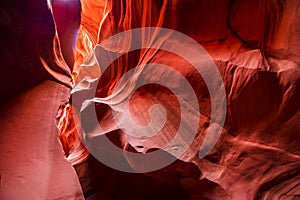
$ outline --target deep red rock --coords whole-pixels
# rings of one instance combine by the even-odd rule
[[[300,150],[298,141],[300,130],[299,94],[300,80],[299,64],[300,48],[300,2],[296,0],[141,0],[56,1],[12,0],[0,3],[1,53],[2,73],[0,81],[1,101],[1,132],[0,147],[1,199],[98,199],[248,199],[298,199],[300,195]],[[135,174],[126,173],[110,168],[94,158],[82,144],[80,124],[76,123],[76,113],[89,89],[78,90],[82,98],[67,105],[71,87],[76,88],[85,77],[97,78],[102,75],[95,95],[100,98],[110,97],[113,88],[124,72],[142,63],[162,63],[179,72],[191,83],[199,102],[201,119],[196,137],[188,150],[181,156],[175,153],[179,146],[165,150],[166,157],[178,158],[174,163],[154,172]],[[214,148],[202,159],[197,156],[210,121],[212,101],[206,85],[193,67],[180,57],[162,50],[144,49],[131,52],[120,58],[105,72],[100,72],[101,56],[93,49],[102,45],[103,41],[113,35],[130,29],[149,26],[170,28],[185,34],[203,46],[215,63],[223,79],[227,102],[226,120],[220,137]],[[168,118],[161,132],[153,137],[142,139],[132,136],[128,128],[118,129],[111,113],[117,108],[104,101],[96,106],[98,121],[107,131],[106,136],[93,135],[94,140],[107,136],[117,146],[125,151],[147,153],[164,147],[176,133],[180,119],[179,105],[175,95],[165,88],[151,85],[136,90],[130,101],[130,111],[136,123],[143,125],[151,121],[148,111],[152,104],[159,103],[165,106]],[[132,169],[139,170],[147,169],[147,164],[141,165],[125,153],[121,156]],[[125,38],[116,48],[126,50],[127,45],[139,38]],[[148,78],[162,76],[167,72],[160,68],[155,74],[148,73]],[[186,123],[194,122],[193,104]],[[100,150],[110,155],[110,149],[100,146]],[[156,38],[156,42],[167,40],[166,36]],[[171,79],[171,83],[181,85],[177,79]],[[59,139],[55,123],[58,116]],[[182,136],[177,144],[184,143],[186,138]],[[87,68],[98,69],[87,73]],[[124,118],[124,124],[129,123],[129,118]],[[156,113],[156,119],[162,113]],[[186,52],[191,52],[187,45]],[[63,159],[64,152],[67,160]]]

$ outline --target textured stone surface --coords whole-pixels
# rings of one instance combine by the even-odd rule
[[[0,111],[1,115],[0,122],[0,172],[1,176],[0,199],[6,200],[29,199],[34,200],[49,199],[84,199],[75,171],[65,158],[63,151],[58,139],[58,131],[55,118],[60,105],[64,101],[68,101],[71,84],[71,71],[60,50],[58,36],[56,32],[54,20],[46,1],[24,0],[0,1],[0,47],[1,72],[0,85],[1,99]]]
[[[179,158],[188,161],[194,162],[199,168],[202,174],[200,180],[182,182],[190,186],[188,192],[197,190],[198,195],[189,197],[196,199],[203,196],[204,191],[195,189],[200,186],[209,189],[209,183],[204,185],[203,180],[210,180],[223,190],[214,189],[210,191],[208,199],[219,199],[218,194],[223,193],[223,198],[240,199],[291,199],[299,197],[299,147],[297,139],[299,135],[299,68],[298,56],[299,52],[297,31],[300,25],[297,21],[299,13],[299,6],[297,1],[241,1],[237,0],[211,1],[125,1],[108,1],[99,36],[99,43],[110,36],[131,28],[150,26],[173,28],[186,34],[201,43],[217,65],[223,79],[227,95],[228,109],[225,126],[216,146],[205,158],[199,159],[196,155],[201,139],[196,139],[191,148],[191,153]],[[98,84],[98,97],[104,97],[109,96],[109,89],[126,69],[139,63],[147,62],[162,63],[175,69],[185,75],[191,82],[198,96],[202,120],[200,124],[199,133],[203,134],[207,128],[210,116],[210,98],[202,81],[186,63],[175,56],[162,51],[157,51],[153,54],[149,52],[137,51],[121,59],[114,64],[115,70],[103,75],[103,81]],[[144,87],[138,91],[131,98],[131,112],[138,124],[146,123],[149,118],[146,114],[150,104],[161,103],[167,108],[171,117],[170,123],[175,127],[178,122],[173,116],[179,116],[176,101],[170,93],[157,87]],[[166,122],[168,129],[163,129],[162,134],[146,139],[139,140],[131,137],[129,132],[123,129],[119,145],[125,148],[129,145],[139,152],[145,152],[149,149],[165,147],[166,137],[174,137],[175,131]],[[113,123],[108,122],[107,115],[103,115],[103,106],[98,115],[100,123],[114,127]],[[131,166],[139,168],[139,164],[129,159]],[[89,61],[86,65],[95,66],[102,61],[93,62]],[[123,40],[123,47],[132,41]],[[97,77],[82,70],[86,76]],[[101,56],[93,52],[97,61]],[[162,69],[158,74],[164,74]],[[85,76],[79,75],[79,80]]]
[[[17,96],[1,110],[0,130],[1,134],[0,145],[1,150],[0,155],[0,165],[1,181],[0,198],[4,200],[30,199],[34,200],[47,199],[51,200],[56,199],[83,199],[80,187],[75,171],[70,164],[65,160],[62,148],[58,141],[58,132],[55,120],[56,112],[62,101],[67,101],[68,97],[69,89],[57,83],[50,81],[45,81],[39,85]]]
[[[299,104],[300,96],[299,48],[300,26],[300,2],[296,0],[102,0],[93,1],[82,0],[80,6],[79,1],[48,1],[51,9],[47,8],[47,1],[26,0],[13,0],[0,2],[1,47],[0,51],[1,67],[0,91],[5,97],[1,98],[0,147],[1,199],[80,199],[84,197],[90,199],[201,199],[300,199],[300,150],[299,146],[300,120]],[[61,117],[59,125],[61,146],[58,141],[55,117],[60,105],[68,100],[72,75],[78,78],[77,83],[86,76],[99,76],[99,69],[87,74],[84,70],[87,66],[97,67],[101,61],[93,50],[95,46],[114,34],[133,28],[149,26],[164,27],[177,30],[191,37],[203,46],[218,67],[224,82],[227,100],[227,116],[222,134],[213,150],[201,160],[197,155],[211,117],[211,100],[204,82],[186,61],[165,51],[141,50],[132,52],[116,61],[102,76],[96,95],[102,98],[111,95],[111,89],[122,74],[139,63],[162,63],[183,74],[191,83],[196,92],[199,102],[201,118],[197,136],[188,152],[171,165],[154,172],[142,174],[128,174],[111,169],[90,156],[81,143],[69,107],[59,111]],[[141,140],[130,136],[127,130],[116,130],[110,114],[113,107],[101,105],[96,106],[99,122],[109,130],[106,134],[117,146],[131,152],[146,152],[163,147],[176,132],[180,114],[175,96],[163,88],[155,86],[142,88],[135,93],[131,100],[131,109],[134,119],[141,124],[149,122],[148,109],[152,103],[161,103],[166,106],[170,117],[163,132],[155,137]],[[133,169],[139,170],[140,164],[123,155]],[[78,176],[78,180],[74,177],[75,171],[63,157],[63,149],[67,157],[73,164]],[[123,48],[136,38],[125,38],[118,48]],[[79,30],[76,48],[74,43],[77,29]],[[167,156],[178,156],[171,149]],[[168,37],[159,37],[156,41],[162,41]],[[192,115],[185,121],[194,121]],[[100,145],[99,149],[111,153]],[[163,74],[162,70],[153,75]],[[87,62],[81,64],[88,57]]]

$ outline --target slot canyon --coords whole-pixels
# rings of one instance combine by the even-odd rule
[[[2,72],[0,82],[0,200],[116,200],[120,199],[137,200],[171,199],[186,200],[296,200],[300,198],[300,0],[39,0],[0,0],[0,56]]]

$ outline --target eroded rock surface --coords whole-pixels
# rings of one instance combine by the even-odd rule
[[[46,1],[22,0],[0,1],[0,46],[1,74],[0,83],[1,101],[0,110],[1,115],[0,124],[0,174],[1,178],[0,189],[0,199],[5,200],[29,199],[34,200],[49,199],[83,199],[83,194],[76,173],[71,164],[66,161],[59,140],[55,118],[60,105],[69,99],[71,84],[71,72],[60,50],[53,17]]]
[[[299,48],[300,30],[300,2],[296,0],[147,0],[68,1],[13,1],[1,2],[1,55],[2,64],[1,93],[6,94],[1,100],[1,181],[1,189],[4,199],[19,199],[24,196],[29,199],[89,199],[228,199],[298,199],[300,195],[300,150],[299,146],[300,120],[299,104],[300,96]],[[176,134],[180,121],[181,112],[177,98],[169,89],[155,85],[145,86],[136,90],[130,85],[113,97],[114,86],[121,88],[126,81],[116,84],[123,74],[134,67],[144,69],[141,64],[158,63],[166,65],[183,75],[192,85],[199,103],[185,102],[190,110],[184,120],[188,127],[195,122],[199,125],[195,139],[184,154],[177,153],[190,134],[187,130],[172,148],[165,149],[165,157],[178,159],[172,164],[154,172],[135,174],[127,173],[112,169],[95,159],[83,145],[79,137],[86,136],[95,141],[108,137],[114,144],[125,151],[139,153],[148,153],[165,147]],[[118,45],[112,47],[101,42],[114,35],[130,29],[150,26],[174,29],[190,37],[202,45],[220,72],[226,93],[226,118],[222,133],[213,149],[203,158],[199,158],[198,154],[207,132],[211,117],[212,100],[205,82],[190,63],[176,55],[159,49],[138,49],[119,58],[106,71],[102,71],[102,61],[110,57],[101,57],[103,52],[127,51],[129,47],[140,39],[146,44],[153,39],[151,45],[170,43],[168,34],[160,35],[155,31],[151,37],[144,33],[136,37],[128,37],[119,41]],[[112,113],[123,108],[106,100],[127,99],[130,88],[133,94],[130,100],[130,111],[135,123],[144,125],[164,114],[157,112],[151,116],[148,111],[152,104],[158,103],[165,106],[168,117],[162,131],[153,137],[139,138],[126,124],[133,123],[125,116],[117,115],[125,127],[117,127]],[[86,99],[95,100],[98,121],[104,128],[104,132],[94,132],[81,129],[76,117]],[[145,74],[138,74],[136,70],[127,80],[134,82],[134,76],[152,78],[167,76],[172,84],[179,87],[183,83],[175,79],[162,68],[157,68]],[[147,170],[147,163],[136,162],[124,152],[121,157],[133,170],[140,171]],[[59,115],[60,147],[56,136],[55,118],[58,109]],[[100,152],[114,155],[109,148],[98,146]],[[97,90],[92,96],[87,96],[92,84],[96,84]],[[65,107],[69,94],[71,87],[73,91],[70,104]],[[200,106],[200,123],[197,119],[196,106]],[[73,166],[62,158],[63,150]],[[193,52],[186,44],[185,53]],[[224,125],[217,120],[214,126]],[[79,29],[76,47],[74,42]],[[73,177],[76,169],[78,180]],[[79,179],[82,189],[82,195],[78,183]],[[76,94],[79,99],[72,99]],[[148,135],[147,131],[140,134]]]
[[[216,146],[205,158],[199,159],[197,154],[208,126],[211,114],[210,108],[211,104],[209,95],[203,81],[187,63],[174,55],[163,51],[138,51],[131,53],[115,62],[109,72],[90,70],[95,74],[87,74],[87,70],[101,67],[101,57],[97,51],[93,51],[89,61],[82,66],[77,80],[78,86],[83,77],[97,78],[102,72],[103,74],[97,88],[96,97],[109,97],[111,89],[122,73],[132,67],[142,63],[161,63],[171,67],[185,76],[191,83],[198,96],[201,115],[201,121],[199,131],[189,151],[178,158],[188,162],[192,162],[198,166],[202,174],[199,182],[187,181],[185,185],[201,185],[203,180],[207,179],[217,184],[224,191],[224,198],[239,199],[291,199],[299,197],[299,150],[297,138],[299,137],[299,65],[298,57],[299,49],[290,42],[298,43],[299,34],[295,34],[300,26],[297,21],[299,14],[298,10],[299,6],[297,1],[225,1],[201,1],[125,1],[108,1],[100,29],[98,43],[102,47],[102,41],[117,33],[134,28],[151,26],[171,28],[179,31],[191,37],[200,43],[207,51],[218,67],[224,82],[227,99],[227,114],[224,128]],[[163,148],[169,141],[166,137],[175,137],[178,122],[174,116],[180,116],[174,95],[163,89],[152,86],[139,89],[131,98],[131,113],[136,123],[144,124],[149,122],[149,116],[143,114],[148,112],[149,104],[160,103],[166,107],[168,115],[172,120],[166,122],[166,128],[158,135],[145,139],[133,138],[128,128],[123,128],[120,135],[121,147],[125,148],[129,145],[139,152],[145,152],[153,148]],[[107,128],[105,133],[115,130],[114,119],[109,115],[104,115],[104,110],[113,110],[117,108],[108,103],[99,110],[98,117],[100,124]],[[118,48],[125,50],[136,38],[126,38]],[[210,199],[217,199],[218,190],[210,191]],[[132,167],[139,170],[139,164],[127,158]],[[158,37],[156,41],[169,41],[167,37]],[[203,197],[204,192],[199,189],[197,194]],[[157,73],[161,74],[165,73],[163,69],[158,69]],[[169,153],[178,156],[170,148]],[[188,120],[194,120],[192,113]],[[98,103],[106,103],[100,99]],[[191,195],[195,199],[200,197]]]

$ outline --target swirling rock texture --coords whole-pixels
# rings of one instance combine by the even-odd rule
[[[1,3],[1,55],[2,65],[1,92],[5,97],[1,98],[1,134],[0,147],[1,199],[190,199],[300,199],[300,160],[299,135],[300,123],[299,100],[300,74],[299,70],[300,56],[300,2],[296,0],[133,0],[58,1],[13,0]],[[158,135],[145,139],[132,136],[128,127],[119,129],[111,115],[116,107],[105,100],[112,97],[114,87],[120,87],[117,82],[125,72],[138,65],[148,63],[161,63],[181,73],[191,84],[195,91],[200,109],[200,120],[197,134],[188,151],[179,156],[171,149],[165,149],[166,156],[178,158],[175,162],[157,171],[133,174],[112,169],[95,159],[83,145],[79,137],[91,135],[77,123],[76,118],[85,97],[97,101],[96,108],[98,121],[104,128],[105,133],[93,133],[91,140],[107,137],[124,151],[146,153],[163,147],[175,136],[180,116],[179,104],[174,95],[167,89],[159,86],[145,86],[135,91],[130,100],[130,111],[136,123],[143,124],[160,115],[148,116],[148,110],[154,102],[165,106],[168,117],[165,126]],[[185,34],[201,44],[215,63],[223,79],[227,102],[227,113],[225,123],[216,145],[203,159],[197,155],[211,119],[211,98],[203,80],[184,59],[162,50],[142,49],[131,52],[118,59],[105,72],[101,71],[101,48],[107,51],[125,51],[138,37],[125,38],[111,49],[101,43],[111,36],[130,29],[149,26],[169,28]],[[85,96],[90,89],[85,80],[96,80],[101,74],[101,80],[97,83],[96,98]],[[124,153],[123,157],[133,170],[142,170],[141,166]],[[168,42],[168,35],[157,35],[153,34],[154,41],[158,43]],[[193,122],[194,116],[192,108],[185,123]],[[82,97],[68,102],[73,87],[73,96]],[[121,91],[117,98],[127,98],[126,93]],[[159,69],[153,76],[166,73],[163,69]],[[105,147],[99,147],[100,151],[110,153]],[[55,117],[58,118],[58,131],[55,126]],[[149,41],[146,35],[142,35],[143,41]],[[181,85],[174,78],[171,83]],[[185,142],[183,136],[178,144]],[[63,151],[68,159],[63,160]]]

